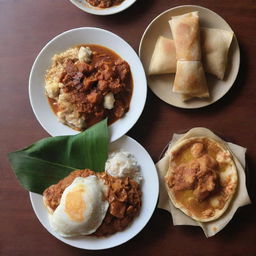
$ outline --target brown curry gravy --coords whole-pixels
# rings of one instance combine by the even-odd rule
[[[123,60],[118,54],[106,47],[100,45],[94,44],[82,44],[75,47],[80,48],[81,46],[88,47],[89,47],[93,53],[92,62],[91,60],[90,65],[95,66],[95,65],[98,61],[102,59],[102,54],[105,54],[109,56],[113,61],[118,61],[116,60],[121,59]],[[91,119],[86,121],[87,125],[86,129],[93,125],[102,120],[106,117],[108,117],[108,125],[112,124],[120,118],[116,117],[112,110],[105,109],[106,113],[103,118],[99,118],[95,117]],[[129,108],[130,103],[133,91],[133,80],[131,72],[131,70],[125,82],[126,88],[129,89],[129,93],[126,93],[122,98],[122,102]],[[48,97],[47,98],[52,110],[56,115],[58,111],[59,111],[57,101]],[[73,129],[78,130],[80,130],[73,127],[71,127]],[[116,105],[117,100],[117,98],[115,103]],[[130,110],[126,111],[127,112]]]

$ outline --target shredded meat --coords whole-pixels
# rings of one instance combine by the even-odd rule
[[[45,190],[43,194],[44,198],[45,204],[49,207],[54,211],[58,206],[60,202],[61,197],[66,187],[70,185],[76,177],[87,177],[91,175],[97,175],[109,188],[107,197],[109,202],[109,207],[105,217],[100,227],[96,231],[93,235],[100,236],[105,236],[121,231],[127,227],[138,214],[140,210],[141,206],[141,192],[140,185],[136,182],[129,178],[116,178],[109,175],[104,172],[96,173],[88,169],[83,170],[77,170],[70,173],[67,177],[60,181],[56,184],[51,186]]]

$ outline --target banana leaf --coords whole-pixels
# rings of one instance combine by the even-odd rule
[[[78,169],[83,169],[87,168],[97,172],[103,171],[108,154],[108,149],[109,137],[108,133],[107,118],[81,133],[70,136],[57,136],[43,139],[21,150],[9,153],[8,158],[12,168],[17,178],[23,187],[29,191],[42,194],[45,189],[51,185],[56,183],[68,175],[72,171]]]

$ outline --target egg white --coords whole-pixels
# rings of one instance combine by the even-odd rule
[[[98,179],[94,174],[85,178],[77,177],[72,183],[72,184],[65,189],[62,195],[61,200],[59,205],[53,213],[54,214],[49,214],[49,219],[50,225],[56,233],[64,237],[69,237],[81,235],[88,235],[94,233],[101,224],[105,216],[109,206],[109,204],[104,195],[106,191],[106,187],[101,180]],[[74,197],[74,191],[78,197]],[[71,206],[75,206],[73,210]],[[78,205],[81,208],[77,208]],[[79,190],[79,192],[75,192]]]

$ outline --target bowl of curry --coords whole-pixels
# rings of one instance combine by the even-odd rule
[[[136,0],[70,0],[70,2],[80,9],[88,13],[96,15],[109,15],[113,14],[118,13],[126,9],[136,2]]]
[[[45,130],[52,136],[75,134],[88,128],[107,117],[112,141],[116,140],[127,132],[136,122],[142,112],[145,103],[147,90],[145,73],[141,63],[137,55],[131,47],[122,39],[116,35],[108,31],[96,28],[78,28],[62,33],[50,41],[41,51],[35,61],[31,70],[29,82],[29,95],[32,108],[36,117]]]

